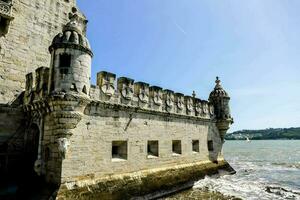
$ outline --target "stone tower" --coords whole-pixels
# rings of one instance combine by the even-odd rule
[[[217,121],[217,126],[219,130],[221,137],[223,141],[226,133],[229,128],[229,125],[233,123],[233,118],[231,117],[229,104],[230,98],[226,91],[222,88],[221,83],[218,76],[216,79],[216,85],[213,91],[210,93],[209,100],[214,106],[215,113]]]
[[[37,67],[44,66],[48,67],[50,63],[50,58],[48,49],[54,36],[62,29],[63,25],[68,22],[68,15],[71,11],[73,7],[76,7],[76,0],[8,0],[0,0],[0,102],[5,104],[13,101],[25,88],[25,75],[31,72],[34,72]]]
[[[91,73],[91,60],[93,55],[87,38],[83,35],[83,31],[86,24],[86,20],[81,20],[74,9],[72,14],[70,14],[70,22],[65,25],[62,32],[55,36],[49,50],[51,54],[50,79],[49,84],[49,93],[59,93],[61,92],[66,93],[73,93],[89,96]]]

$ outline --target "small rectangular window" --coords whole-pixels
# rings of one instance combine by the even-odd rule
[[[159,145],[158,141],[148,141],[147,146],[147,150],[148,158],[154,157],[158,157],[159,155]]]
[[[59,63],[60,73],[63,74],[67,74],[69,73],[69,69],[71,66],[71,55],[67,54],[61,54],[59,57]]]
[[[173,154],[182,154],[181,143],[181,141],[179,140],[173,140],[172,143],[172,150]]]
[[[0,34],[1,36],[6,34],[8,29],[8,20],[5,18],[1,16],[0,17]]]
[[[112,158],[114,161],[118,161],[127,160],[127,141],[113,141],[112,144]]]
[[[208,151],[214,151],[213,145],[213,141],[211,140],[209,140],[208,143]]]
[[[199,151],[199,140],[193,140],[192,143],[192,148],[193,152],[194,152],[198,153]]]

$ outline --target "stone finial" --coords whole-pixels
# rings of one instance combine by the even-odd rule
[[[69,19],[70,21],[64,26],[63,31],[75,31],[80,34],[84,33],[83,32],[83,28],[80,23],[79,15],[77,13],[77,9],[75,8],[73,8],[71,13],[69,13]]]
[[[222,97],[229,98],[229,97],[226,91],[222,88],[221,83],[221,82],[218,76],[216,78],[215,84],[216,83],[214,90],[210,93],[210,97],[209,97],[210,99],[216,97]]]
[[[73,9],[72,13],[69,14],[69,17],[70,21],[63,27],[63,31],[55,36],[49,48],[50,53],[55,50],[61,48],[68,48],[77,49],[83,51],[87,53],[93,58],[93,54],[88,40],[85,35],[87,20],[81,17],[77,14],[77,9]]]
[[[196,98],[196,94],[195,91],[193,91],[192,96],[194,98]]]
[[[215,81],[217,85],[220,85],[221,80],[220,82],[218,75],[216,78],[216,81]]]
[[[216,83],[215,88],[216,89],[220,89],[218,90],[223,89],[221,83],[221,81],[217,75],[215,82]]]

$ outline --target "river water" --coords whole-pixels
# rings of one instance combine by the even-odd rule
[[[235,175],[227,175],[219,177],[206,177],[196,183],[190,193],[194,193],[205,189],[212,192],[218,192],[230,196],[234,196],[242,199],[253,200],[293,199],[300,200],[300,140],[269,140],[267,141],[226,141],[224,145],[224,154],[225,158],[237,172]],[[180,197],[179,193],[176,197]]]

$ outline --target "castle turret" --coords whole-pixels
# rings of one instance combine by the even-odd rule
[[[215,83],[216,81],[216,85],[214,89],[210,94],[209,99],[210,103],[214,106],[215,113],[217,121],[217,126],[219,130],[222,141],[223,140],[226,133],[229,128],[229,127],[233,122],[233,118],[231,117],[229,104],[230,98],[226,91],[222,88],[221,83],[221,82],[217,76]]]
[[[93,54],[90,47],[89,43],[87,39],[83,33],[85,29],[86,22],[79,18],[79,17],[74,10],[74,14],[70,14],[70,22],[65,25],[62,32],[55,36],[49,49],[51,56],[51,76],[49,84],[49,93],[70,93],[75,94],[84,95],[88,96],[90,88],[91,68],[91,61]]]

